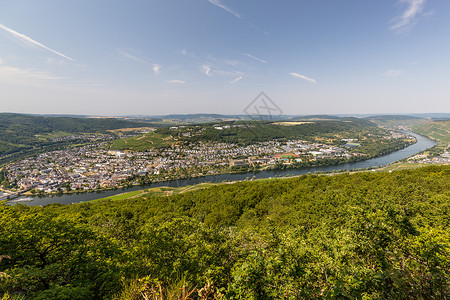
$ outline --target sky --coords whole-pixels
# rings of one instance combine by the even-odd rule
[[[263,91],[285,115],[328,114],[450,113],[450,0],[277,0],[94,0],[0,0],[0,112],[51,114],[76,114],[109,116],[196,113],[245,114],[246,107]]]

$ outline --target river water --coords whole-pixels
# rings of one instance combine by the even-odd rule
[[[115,195],[147,188],[165,186],[174,187],[178,187],[198,184],[204,182],[239,181],[249,178],[268,178],[292,175],[301,175],[309,173],[322,172],[357,169],[361,169],[384,166],[397,161],[408,157],[432,147],[436,144],[436,142],[423,136],[410,132],[406,132],[417,139],[416,143],[408,147],[383,156],[363,161],[330,166],[297,169],[281,170],[274,170],[237,174],[230,174],[214,175],[190,179],[155,183],[143,186],[136,186],[129,188],[96,192],[73,194],[66,194],[42,198],[36,197],[31,201],[21,203],[32,206],[45,205],[53,203],[67,204],[90,201]]]

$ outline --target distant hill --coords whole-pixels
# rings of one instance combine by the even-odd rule
[[[424,123],[428,120],[419,117],[407,115],[377,115],[375,116],[371,116],[364,118],[363,119],[367,120],[379,125],[384,126],[413,126],[417,124]]]
[[[182,139],[183,133],[190,132],[190,137],[185,139],[192,141],[210,141],[241,144],[246,145],[278,139],[296,139],[313,140],[318,137],[331,137],[337,135],[345,135],[354,136],[368,130],[376,131],[377,127],[372,123],[358,118],[339,118],[331,120],[312,120],[306,124],[294,124],[291,126],[283,126],[276,122],[262,122],[244,121],[226,122],[214,124],[215,123],[206,124],[201,127],[195,126],[186,126],[185,128],[174,131],[169,128],[160,128],[156,132],[169,136],[177,136]],[[290,121],[282,121],[287,123]]]
[[[215,119],[227,119],[230,117],[229,116],[218,114],[170,114],[172,115],[167,115],[159,116],[160,118],[165,119],[187,120],[194,119],[204,118]]]
[[[266,122],[242,121],[219,122],[200,125],[196,124],[159,128],[154,132],[113,142],[111,149],[119,150],[143,151],[155,148],[166,147],[176,144],[189,144],[193,142],[209,142],[230,143],[243,146],[276,140],[282,142],[290,140],[301,140],[341,146],[351,139],[359,142],[358,152],[372,157],[405,147],[407,142],[400,140],[393,140],[387,139],[390,135],[388,131],[367,120],[349,117],[345,118],[318,120],[288,121]]]
[[[305,115],[307,116],[294,117],[291,119],[289,119],[293,121],[300,120],[338,120],[343,119],[337,116],[331,115]]]
[[[24,150],[29,150],[35,148],[41,148],[45,146],[50,146],[50,143],[40,136],[57,132],[60,134],[99,133],[122,128],[135,128],[148,126],[148,123],[133,122],[115,119],[98,118],[80,118],[58,117],[48,117],[6,113],[0,113],[0,158],[5,155]]]
[[[435,139],[443,142],[447,144],[450,144],[450,120],[438,120],[440,121],[435,121],[429,122],[415,126],[413,129],[419,133],[429,136]]]
[[[418,119],[422,119],[424,118],[414,116],[406,115],[377,115],[373,116],[367,117],[364,119],[375,120],[385,121],[402,120],[409,120]]]
[[[23,134],[29,133],[33,134],[50,132],[55,131],[62,131],[72,133],[91,133],[122,128],[126,128],[141,127],[149,124],[137,122],[133,122],[111,118],[86,118],[37,116],[5,113],[0,113],[0,129],[6,130],[3,134],[13,133],[15,131],[24,131]]]
[[[242,120],[269,121],[288,120],[294,116],[288,115],[275,116],[269,115],[231,115],[215,114],[201,113],[199,114],[176,114],[164,115],[150,116],[140,115],[124,116],[120,118],[127,119],[137,121],[143,120],[144,121],[152,121],[159,122],[166,125],[171,124],[193,124],[208,123],[225,121]]]
[[[450,119],[450,113],[418,113],[416,114],[412,114],[410,115],[423,118],[427,118],[435,120],[438,119]]]
[[[68,114],[30,114],[28,115],[39,117],[60,117],[77,118],[87,118],[90,116],[86,115],[82,115]]]
[[[413,131],[418,133],[429,137],[434,139],[438,141],[437,145],[431,149],[428,150],[428,153],[432,156],[440,155],[446,150],[450,149],[450,119],[448,120],[442,120],[429,122],[418,124],[412,127]]]

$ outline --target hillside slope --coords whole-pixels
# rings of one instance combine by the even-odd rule
[[[65,134],[96,133],[102,133],[111,130],[122,128],[130,128],[148,126],[148,123],[141,123],[112,119],[82,118],[56,117],[46,117],[16,114],[0,113],[0,157],[4,155],[41,146],[47,146],[47,142],[38,136],[47,135],[51,135],[52,133]]]
[[[438,141],[437,145],[427,152],[432,156],[436,156],[441,154],[450,148],[450,120],[443,120],[439,121],[428,122],[422,124],[418,124],[413,127],[413,130],[418,133],[429,137]]]
[[[24,295],[31,299],[115,299],[153,299],[157,297],[181,297],[189,292],[192,299],[430,299],[447,299],[450,294],[450,165],[386,173],[363,173],[328,176],[305,175],[298,178],[227,184],[167,197],[148,195],[129,200],[103,201],[64,206],[54,205],[44,207],[0,206],[0,254],[5,254],[0,269],[5,275],[0,281],[0,293]]]

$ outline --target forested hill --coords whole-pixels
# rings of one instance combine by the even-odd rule
[[[356,118],[339,118],[334,120],[312,120],[299,122],[295,121],[291,121],[269,122],[265,121],[255,122],[229,122],[206,124],[199,126],[186,126],[175,131],[170,128],[160,128],[156,132],[163,134],[182,137],[184,132],[190,132],[191,136],[186,140],[193,141],[210,141],[243,144],[251,144],[279,139],[289,140],[290,139],[300,139],[313,141],[323,139],[340,140],[343,138],[361,138],[369,133],[373,135],[383,135],[387,132],[369,121]]]
[[[191,299],[449,299],[450,293],[450,166],[433,167],[384,173],[369,172],[334,176],[305,175],[296,178],[225,184],[206,189],[166,197],[146,196],[123,201],[103,201],[63,206],[30,207],[0,205],[0,255],[4,256],[0,264],[0,292],[32,299],[161,299],[187,299],[186,294]]]
[[[149,123],[142,123],[113,119],[81,118],[57,117],[48,117],[25,115],[18,114],[0,113],[0,156],[15,152],[32,148],[43,143],[43,139],[37,136],[57,132],[68,133],[72,134],[106,132],[106,130],[110,130],[122,128],[134,128],[138,127],[149,126]]]
[[[430,137],[446,145],[450,145],[450,120],[448,119],[446,120],[441,120],[429,122],[415,126],[412,129],[419,133]]]
[[[13,133],[20,135],[31,133],[37,134],[55,131],[61,131],[73,133],[83,133],[104,132],[107,130],[111,130],[123,128],[133,128],[145,126],[148,126],[148,123],[133,122],[111,118],[85,118],[63,117],[55,117],[35,116],[18,114],[0,113],[0,130],[2,130],[2,134]]]
[[[366,120],[368,120],[376,124],[384,126],[397,126],[401,125],[412,126],[417,124],[421,124],[427,122],[427,120],[423,118],[413,116],[405,115],[375,115],[377,116],[373,116],[364,118]]]

